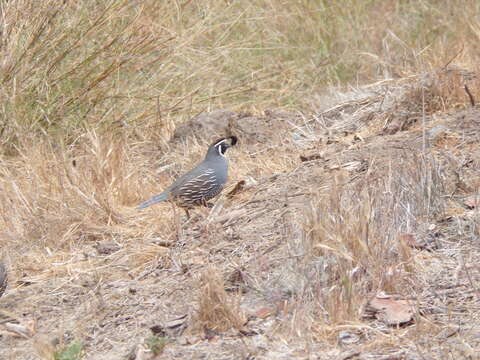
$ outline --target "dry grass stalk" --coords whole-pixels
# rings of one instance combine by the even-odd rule
[[[198,300],[198,308],[194,317],[193,329],[204,332],[212,331],[215,333],[221,333],[231,329],[241,330],[246,322],[245,316],[240,309],[240,299],[238,295],[233,295],[226,292],[224,282],[222,278],[214,267],[209,266],[204,272],[201,279],[202,285],[199,291]]]
[[[469,105],[465,84],[474,99],[479,99],[478,53],[480,4],[477,0],[409,2],[387,1],[361,2],[288,1],[228,2],[215,0],[175,2],[114,0],[73,2],[13,0],[0,3],[0,98],[0,248],[9,265],[10,287],[1,304],[38,321],[38,333],[50,335],[59,326],[90,340],[86,350],[90,358],[123,358],[125,345],[163,315],[198,304],[197,331],[239,329],[244,322],[236,295],[226,294],[220,274],[239,264],[248,276],[249,286],[241,301],[264,301],[277,317],[270,327],[271,316],[260,326],[268,336],[256,335],[250,346],[271,351],[281,342],[281,356],[297,357],[300,351],[328,341],[334,351],[339,331],[353,329],[363,334],[362,352],[416,352],[416,347],[431,353],[462,358],[468,355],[467,346],[478,346],[472,332],[459,331],[453,340],[418,343],[458,324],[477,324],[477,267],[478,210],[452,206],[457,197],[478,188],[478,115],[475,111],[454,117],[443,112]],[[252,177],[252,183],[216,209],[199,231],[194,224],[176,229],[172,208],[162,204],[139,214],[131,209],[137,202],[165,188],[171,180],[201,158],[210,139],[187,138],[175,144],[168,142],[176,125],[201,112],[219,108],[262,113],[268,108],[304,110],[304,123],[288,112],[282,128],[274,115],[264,142],[240,147],[229,155],[232,162],[231,185]],[[395,334],[373,324],[361,322],[358,310],[364,296],[378,289],[424,299],[433,316]],[[398,234],[418,232],[434,238],[443,246],[433,252],[398,244]],[[0,357],[31,358],[29,346],[5,336]],[[418,148],[418,140],[443,121],[453,128],[449,135]],[[182,347],[182,351],[203,352],[211,357],[226,358],[221,344],[208,343]],[[200,290],[192,271],[202,272],[210,262]],[[396,134],[380,131],[399,118]],[[377,83],[346,92],[337,90],[372,81]],[[299,164],[298,153],[314,152],[306,163]],[[101,317],[91,294],[101,294]],[[116,245],[104,251],[95,246],[104,242]],[[314,356],[338,357],[320,350]],[[335,95],[325,99],[326,89],[332,89]],[[340,172],[343,181],[331,181]],[[459,254],[467,254],[459,265]]]
[[[8,273],[6,268],[4,264],[0,258],[0,297],[2,296],[5,291],[8,284]]]
[[[419,269],[411,249],[398,242],[397,235],[404,229],[417,231],[423,226],[421,222],[433,221],[442,210],[440,197],[442,185],[438,172],[438,166],[433,159],[410,156],[385,168],[386,172],[376,172],[377,179],[359,181],[352,184],[333,184],[328,195],[315,195],[305,213],[304,238],[302,247],[304,255],[294,268],[299,280],[298,293],[291,305],[299,320],[292,322],[292,330],[302,336],[312,336],[334,342],[338,331],[361,321],[361,309],[368,297],[379,291],[403,294],[408,297],[422,289],[412,287]]]

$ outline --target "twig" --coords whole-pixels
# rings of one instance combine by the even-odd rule
[[[461,48],[444,66],[443,66],[442,70],[444,70],[463,52],[464,48],[464,46],[463,42]]]
[[[470,285],[472,289],[476,294],[477,296],[477,300],[480,299],[480,292],[478,288],[476,287],[474,282],[471,276],[470,272],[462,258],[462,263],[463,267],[468,279]]]
[[[465,83],[464,88],[470,100],[471,106],[474,107],[475,107],[475,100],[469,89],[467,85]]]

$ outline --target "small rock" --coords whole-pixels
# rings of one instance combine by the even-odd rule
[[[94,246],[97,251],[99,255],[109,255],[119,250],[120,246],[116,243],[107,241],[102,241],[104,242],[99,242],[94,245]]]
[[[162,324],[157,324],[150,327],[150,329],[154,335],[158,335],[163,337],[167,336],[173,338],[180,336],[184,331],[188,325],[188,315],[186,314],[166,322]]]
[[[175,142],[183,140],[191,136],[195,136],[202,139],[208,139],[212,140],[216,137],[220,137],[228,135],[228,131],[231,119],[239,115],[235,112],[224,110],[215,110],[213,111],[200,113],[191,119],[176,127],[171,141]]]
[[[272,134],[277,135],[288,134],[291,129],[289,122],[296,118],[297,114],[271,111],[265,113],[265,116],[255,116],[245,113],[240,113],[224,110],[215,110],[210,112],[205,112],[198,115],[176,127],[171,141],[176,142],[181,141],[189,137],[194,136],[200,139],[213,140],[220,137],[234,135],[239,136],[239,143],[248,145],[257,144],[265,144],[271,141]]]
[[[339,344],[348,345],[356,343],[360,340],[360,337],[356,334],[351,332],[345,331],[341,331],[338,335],[338,340]]]

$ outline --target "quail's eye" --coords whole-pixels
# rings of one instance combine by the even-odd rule
[[[225,153],[228,148],[228,146],[224,143],[222,143],[218,145],[218,148],[217,146],[220,155],[224,155]]]
[[[226,149],[224,144],[220,144],[219,146],[219,150],[220,154],[224,155],[222,154],[224,154]]]

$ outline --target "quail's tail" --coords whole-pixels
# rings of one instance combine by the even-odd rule
[[[160,194],[155,196],[149,200],[145,201],[138,205],[137,210],[140,210],[155,204],[161,202],[167,201],[168,199],[168,194],[164,192]]]

